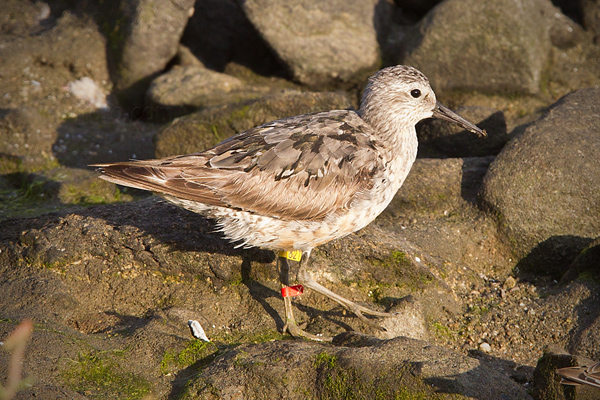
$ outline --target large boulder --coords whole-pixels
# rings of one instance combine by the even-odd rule
[[[526,390],[502,372],[485,362],[472,358],[417,340],[400,337],[390,340],[381,340],[349,332],[335,337],[333,346],[304,341],[281,341],[240,347],[219,357],[209,366],[201,371],[187,387],[184,399],[210,399],[225,398],[250,399],[267,398],[294,399],[317,398],[365,398],[376,399],[411,398],[448,399],[459,393],[469,398],[502,399],[531,399]],[[443,393],[453,393],[450,397]]]
[[[194,109],[199,109],[211,106],[232,103],[237,103],[261,97],[270,91],[269,87],[249,85],[236,77],[210,70],[200,66],[176,66],[170,71],[153,80],[147,92],[147,99],[150,105],[159,113],[167,110],[167,117],[172,117],[184,114]]]
[[[524,129],[523,133],[508,144],[492,164],[485,179],[481,194],[484,206],[497,217],[500,226],[518,259],[522,259],[522,266],[533,267],[544,273],[561,273],[567,267],[584,245],[600,235],[600,193],[597,189],[600,181],[600,89],[590,88],[571,93],[557,101],[544,116]]]
[[[117,57],[118,64],[114,74],[116,93],[122,103],[127,107],[143,105],[144,94],[152,78],[162,71],[177,52],[177,46],[180,40],[189,17],[193,12],[194,0],[171,0],[167,1],[147,0],[141,0],[134,2],[125,2],[122,10],[127,18],[127,23],[124,27],[117,24],[115,32],[111,37],[111,47],[119,49]]]
[[[338,0],[324,2],[312,0],[305,0],[292,2],[277,0],[254,0],[241,2],[246,14],[255,27],[289,69],[294,80],[310,86],[333,85],[364,78],[370,73],[377,69],[379,63],[378,42],[378,31],[384,31],[389,12],[389,5],[386,1]]]
[[[350,108],[352,104],[348,96],[340,92],[324,92],[316,93],[287,90],[279,93],[270,95],[248,104],[233,104],[210,108],[179,118],[159,132],[155,138],[156,152],[156,157],[163,157],[194,152],[204,150],[237,133],[274,120],[301,114],[307,113]]]
[[[403,45],[405,50],[398,53],[394,61],[415,66],[427,75],[435,89],[439,91],[456,89],[495,92],[508,92],[539,93],[543,72],[549,58],[551,45],[547,13],[537,0],[516,1],[512,0],[502,0],[491,2],[483,2],[475,0],[449,0],[441,3],[429,12],[426,16],[407,37]]]

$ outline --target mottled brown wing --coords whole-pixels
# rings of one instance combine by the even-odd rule
[[[331,213],[345,209],[352,200],[372,187],[372,177],[383,169],[383,163],[370,127],[352,111],[336,111],[297,116],[265,124],[234,136],[204,152],[161,160],[141,161],[114,164],[100,165],[105,179],[121,184],[136,187],[206,204],[237,209],[284,219],[320,219]]]

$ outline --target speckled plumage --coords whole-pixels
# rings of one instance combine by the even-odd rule
[[[406,66],[396,66],[381,70],[369,79],[358,111],[342,110],[301,115],[270,122],[238,134],[205,151],[183,156],[154,160],[99,165],[103,179],[120,184],[157,192],[173,203],[216,220],[221,231],[239,246],[254,246],[276,250],[300,250],[304,252],[303,263],[307,261],[312,248],[361,229],[377,217],[387,206],[404,181],[416,157],[417,149],[416,122],[434,116],[457,123],[474,132],[484,133],[438,103],[426,77],[416,69]]]
[[[562,377],[561,384],[577,386],[580,385],[587,385],[600,388],[600,362],[592,364],[591,366],[578,366],[561,368],[556,370],[556,374]]]

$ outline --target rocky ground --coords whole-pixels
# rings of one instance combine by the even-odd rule
[[[32,319],[35,327],[22,364],[26,380],[15,398],[71,399],[102,398],[303,399],[307,398],[446,399],[597,399],[598,388],[561,386],[553,370],[600,359],[600,164],[600,6],[597,1],[499,0],[394,1],[304,1],[256,0],[140,1],[135,8],[114,0],[95,2],[5,0],[0,22],[0,339],[4,340],[24,318]],[[419,159],[389,208],[372,224],[357,233],[315,249],[310,269],[314,278],[344,296],[376,309],[398,312],[394,318],[378,320],[385,332],[364,324],[331,301],[309,291],[294,301],[295,311],[307,331],[335,337],[333,343],[310,343],[281,334],[284,312],[273,253],[257,249],[238,250],[215,233],[212,222],[142,192],[102,182],[89,164],[195,152],[260,123],[301,113],[356,107],[365,78],[384,65],[410,63],[428,75],[440,100],[489,132],[485,140],[436,120],[419,124]],[[192,338],[186,321],[199,320],[211,343]],[[10,352],[0,351],[0,385],[9,374]]]

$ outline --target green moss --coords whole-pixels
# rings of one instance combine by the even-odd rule
[[[322,352],[315,356],[315,361],[314,363],[315,367],[320,368],[318,367],[324,366],[329,368],[333,368],[335,367],[337,362],[337,358],[335,355],[331,355],[325,352]]]
[[[480,305],[475,305],[467,311],[475,315],[482,315],[487,314],[490,310],[490,308],[488,306],[484,305],[478,306]]]
[[[150,382],[121,368],[120,363],[126,362],[126,356],[124,352],[100,352],[80,353],[76,361],[71,361],[71,365],[65,370],[61,372],[61,376],[68,386],[81,393],[85,393],[88,398],[106,399],[115,398],[126,400],[133,400],[142,398],[152,390]]]
[[[172,350],[167,350],[163,356],[160,365],[160,370],[162,374],[167,374],[175,370],[188,367],[189,366],[200,361],[203,366],[209,364],[216,356],[218,352],[216,346],[212,343],[201,341],[203,340],[195,339],[189,342],[183,350],[179,352]]]
[[[217,125],[212,124],[211,126],[210,124],[210,129],[214,137],[214,139],[216,143],[220,143],[223,139],[221,134],[219,132]]]
[[[434,321],[430,323],[430,327],[437,337],[444,338],[448,340],[452,340],[454,339],[454,335],[453,333],[447,326],[440,323],[436,321]]]
[[[255,344],[273,341],[276,340],[289,340],[290,336],[282,334],[274,330],[269,330],[253,333],[243,333],[239,332],[235,333],[217,335],[214,339],[215,342],[224,342],[227,346],[235,347],[243,344],[247,344],[251,343]]]
[[[340,365],[338,358],[334,355],[323,352],[315,356],[315,366],[318,371],[317,386],[318,398],[326,400],[331,399],[362,399],[385,400],[389,399],[402,400],[424,400],[431,399],[436,400],[465,398],[461,396],[436,393],[434,388],[427,384],[415,374],[410,366],[401,367],[390,371],[380,376],[369,379],[363,374],[353,368]]]
[[[232,111],[228,119],[229,126],[230,125],[232,125],[234,121],[247,118],[248,112],[250,111],[250,107],[247,105],[245,105],[239,109]]]
[[[577,278],[579,281],[591,283],[600,283],[598,277],[597,273],[594,273],[596,272],[589,270],[587,270],[580,273],[579,273]]]
[[[376,285],[369,290],[368,294],[369,298],[370,296],[374,302],[377,303],[381,304],[385,296],[384,297],[384,292],[383,288],[378,285]]]
[[[199,368],[201,368],[209,364],[219,355],[224,353],[242,344],[246,344],[251,343],[255,344],[277,340],[289,339],[289,336],[283,335],[276,331],[266,331],[253,334],[223,334],[212,337],[213,342],[206,342],[199,340],[191,340],[184,349],[179,351],[172,349],[167,350],[164,354],[160,364],[160,369],[161,373],[166,374],[171,373],[194,364]],[[241,352],[235,362],[241,363],[243,358],[243,352]]]
[[[366,261],[370,263],[373,267],[366,273],[370,276],[361,276],[361,284],[367,284],[371,292],[368,294],[376,301],[381,301],[383,296],[383,288],[390,288],[394,287],[408,289],[411,291],[417,291],[423,289],[435,280],[434,276],[424,267],[412,262],[408,255],[402,251],[392,251],[387,257],[383,258],[372,256],[367,256]],[[373,291],[375,286],[375,292]]]
[[[82,206],[109,204],[129,200],[130,196],[124,195],[116,185],[112,193],[106,191],[106,184],[98,179],[98,183],[93,181],[85,186],[79,185],[66,185],[61,194],[61,199],[64,204],[74,204]]]

